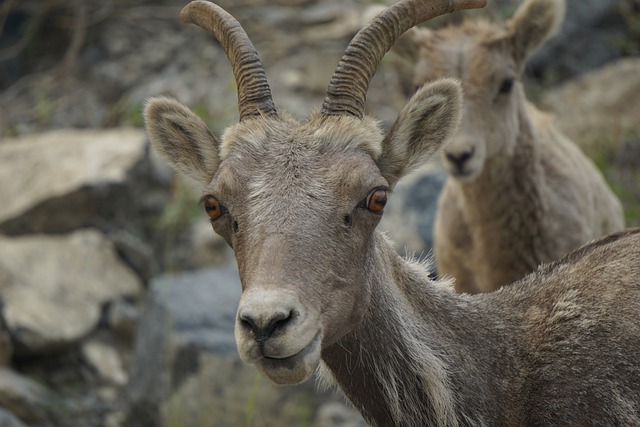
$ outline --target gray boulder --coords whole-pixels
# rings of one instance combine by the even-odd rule
[[[617,0],[567,0],[567,12],[559,33],[541,48],[531,59],[528,66],[530,72],[537,77],[545,79],[565,79],[579,75],[599,67],[609,62],[620,58],[625,55],[625,43],[632,43],[633,31],[629,18],[625,18],[625,7],[632,8],[635,1]]]
[[[366,422],[346,404],[338,402],[329,402],[320,406],[312,427],[367,427]]]
[[[81,352],[83,359],[97,374],[103,382],[115,388],[124,386],[127,382],[128,378],[123,359],[120,354],[125,352],[118,349],[123,346],[109,333],[102,333],[91,337],[81,343]]]
[[[558,33],[544,44],[529,60],[527,66],[527,75],[543,83],[552,84],[572,78],[626,56],[638,54],[638,33],[634,19],[640,10],[638,0],[566,0],[566,13]],[[455,13],[452,18],[443,17],[445,21],[452,19],[458,21],[472,15],[488,16],[490,20],[503,21],[512,17],[514,11],[526,0],[495,0],[488,2],[486,7],[478,11],[464,11]]]
[[[13,354],[13,345],[11,340],[11,336],[9,330],[3,320],[1,315],[0,317],[0,367],[9,365]],[[0,283],[4,282],[3,281],[2,277],[0,277]]]
[[[27,427],[21,421],[10,413],[0,407],[0,427]]]
[[[640,111],[637,107],[640,94],[640,58],[629,58],[613,62],[604,67],[567,82],[545,93],[542,101],[545,108],[555,113],[557,125],[570,137],[584,147],[588,146],[598,140],[610,141],[640,131]]]
[[[21,426],[20,421],[31,424],[41,423],[52,419],[52,409],[59,406],[60,402],[53,394],[50,390],[40,384],[9,369],[0,367],[0,426]]]
[[[142,286],[140,279],[118,258],[113,244],[100,233],[94,230],[83,230],[64,236],[0,237],[0,300],[2,304],[2,317],[11,336],[17,356],[29,355],[63,349],[75,345],[98,325],[103,305],[121,298],[136,298],[141,294]]]
[[[249,425],[258,426],[291,425],[310,425],[320,404],[329,400],[342,400],[331,392],[318,392],[312,382],[294,387],[275,387],[251,367],[241,362],[237,354],[233,332],[235,315],[241,291],[237,270],[229,268],[204,270],[172,276],[164,276],[152,281],[138,328],[129,382],[126,392],[129,409],[125,425],[137,427],[179,425],[184,427],[206,425],[214,426]]]
[[[128,172],[143,158],[146,144],[144,132],[136,130],[123,130],[106,132],[63,130],[7,141],[0,145],[0,182],[3,182],[2,197],[5,202],[0,207],[0,232],[11,235],[38,232],[65,232],[94,223],[101,218],[106,219],[117,215],[113,202],[119,198],[118,191],[126,184]],[[107,198],[99,201],[100,196]]]
[[[7,140],[0,145],[0,196],[4,202],[0,206],[0,234],[19,235],[38,233],[66,233],[80,228],[93,227],[112,235],[123,257],[145,279],[158,269],[156,258],[148,243],[156,233],[152,232],[153,224],[168,203],[172,176],[165,164],[150,154],[145,131],[138,129],[122,128],[113,130],[59,130],[21,138]]]

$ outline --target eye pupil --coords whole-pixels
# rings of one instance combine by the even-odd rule
[[[369,196],[367,202],[367,209],[373,212],[378,213],[382,213],[387,202],[387,192],[381,189],[377,189],[372,192]]]
[[[207,213],[211,220],[215,220],[219,218],[222,214],[222,209],[220,203],[213,197],[211,196],[204,199],[204,206]]]
[[[513,79],[505,79],[502,83],[500,87],[499,92],[501,94],[506,94],[510,93],[513,87],[514,81]]]

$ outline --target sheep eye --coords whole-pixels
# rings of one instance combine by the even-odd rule
[[[366,208],[373,213],[382,214],[385,206],[387,202],[387,191],[379,188],[372,191],[368,196],[365,203]]]
[[[514,83],[514,79],[512,78],[507,78],[502,82],[500,87],[499,90],[499,94],[501,94],[505,95],[510,93],[513,87]]]
[[[224,207],[215,197],[211,196],[204,196],[203,201],[204,207],[211,221],[214,221],[220,218],[226,211]]]

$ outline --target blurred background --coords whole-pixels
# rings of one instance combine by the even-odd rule
[[[233,257],[223,241],[216,237],[197,203],[201,189],[192,182],[175,176],[149,149],[141,114],[146,97],[171,95],[192,108],[217,134],[238,119],[235,83],[225,55],[212,36],[197,27],[181,25],[177,18],[185,0],[0,0],[0,392],[0,427],[357,426],[365,425],[334,390],[318,390],[313,383],[287,388],[275,387],[238,359],[233,338],[233,321],[240,290]],[[640,0],[568,0],[567,15],[560,32],[530,60],[525,79],[529,98],[543,109],[555,114],[558,125],[594,160],[624,204],[628,226],[640,226]],[[346,45],[361,26],[369,8],[395,1],[345,0],[219,0],[219,4],[240,21],[255,44],[267,73],[277,107],[301,118],[321,104],[330,77]],[[431,227],[437,196],[446,177],[436,162],[408,178],[395,192],[382,224],[396,242],[398,251],[425,256],[431,251]],[[402,66],[393,54],[386,55],[370,86],[366,111],[390,126],[406,100],[401,84]],[[490,0],[487,9],[443,17],[427,24],[434,28],[473,16],[502,22],[522,3],[518,0]]]

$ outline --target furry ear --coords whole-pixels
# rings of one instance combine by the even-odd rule
[[[444,79],[422,86],[411,98],[402,110],[393,126],[382,142],[382,152],[377,162],[382,174],[392,188],[400,178],[432,157],[437,150],[456,132],[461,119],[462,99],[462,89],[460,83],[453,79]]]
[[[558,30],[564,19],[566,5],[564,0],[528,0],[518,8],[512,19],[508,22],[507,27],[510,33],[513,46],[514,58],[519,67],[523,66],[528,57]]]
[[[220,143],[218,138],[212,134],[203,121],[185,106],[172,99],[164,97],[157,97],[149,100],[144,111],[145,123],[153,148],[163,157],[178,171],[194,178],[205,185],[210,182],[219,164],[219,156],[218,152]]]

